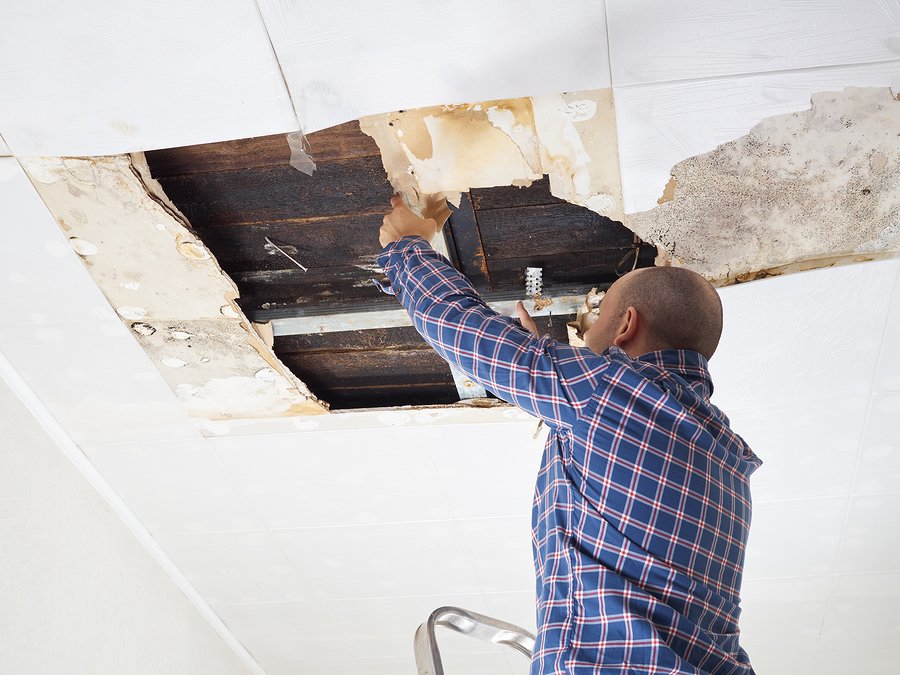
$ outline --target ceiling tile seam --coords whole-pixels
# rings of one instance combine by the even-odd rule
[[[4,380],[62,452],[166,574],[225,643],[253,675],[267,675],[263,669],[213,610],[199,592],[175,564],[125,502],[103,477],[4,355],[0,352],[0,379]]]
[[[781,401],[775,403],[757,404],[743,404],[735,406],[722,407],[723,412],[727,413],[730,418],[733,413],[749,411],[759,411],[778,410],[785,407],[800,405],[811,405],[826,404],[843,401],[850,399],[869,399],[869,393],[856,393],[848,395],[836,395],[808,398],[787,398]],[[712,404],[717,405],[714,399]],[[756,283],[754,281],[745,283]],[[713,399],[716,396],[714,392]]]
[[[236,489],[252,512],[263,526],[268,537],[272,544],[287,564],[295,577],[300,583],[304,591],[311,597],[313,596],[311,589],[312,587],[308,581],[295,564],[291,556],[288,555],[279,537],[275,536],[268,526],[266,521],[258,511],[253,503],[244,492],[227,463],[221,458],[215,445],[206,438],[206,443],[228,475]]]
[[[278,54],[271,36],[267,22],[260,6],[258,0],[253,0],[254,5],[270,46],[271,51],[279,70],[279,75],[285,88],[291,108],[292,108],[297,128],[302,134],[304,128],[300,118],[300,114],[294,101],[293,94],[285,76],[284,67]]]
[[[895,272],[896,276],[891,295],[890,302],[882,329],[881,342],[876,362],[875,378],[877,376],[881,365],[889,347],[887,343],[888,331],[888,327],[895,318],[900,324],[900,264]],[[871,394],[884,393],[874,388],[875,379],[874,377]]]
[[[427,452],[428,463],[432,470],[438,486],[443,503],[447,510],[451,515],[453,521],[457,521],[458,517],[447,494],[444,478],[434,458],[434,451],[430,447]]]
[[[900,57],[892,59],[886,59],[845,64],[839,64],[777,69],[768,71],[750,72],[681,78],[669,80],[651,80],[653,81],[617,84],[613,81],[611,87],[615,88],[628,89],[671,84],[683,84],[729,80],[739,80],[772,75],[772,76],[841,69],[861,69],[877,65],[900,63]]]
[[[246,601],[242,602],[216,602],[213,607],[225,608],[230,607],[261,606],[271,605],[278,606],[328,603],[334,601],[369,601],[431,599],[439,601],[461,596],[478,596],[484,598],[488,596],[500,596],[514,594],[534,593],[533,590],[514,590],[512,591],[476,591],[472,592],[436,594],[432,593],[424,594],[363,596],[344,596],[346,595],[320,597],[303,600]]]
[[[862,450],[872,417],[875,394],[875,379],[882,354],[884,350],[888,321],[894,308],[889,306],[882,323],[880,345],[875,361],[875,366],[869,386],[869,401],[865,414],[862,432],[857,440],[854,462],[850,477],[850,484],[851,496],[848,500],[840,530],[833,572],[837,574],[839,562],[845,547],[845,537],[849,523],[850,509],[853,500],[857,498],[854,494],[854,487],[862,458]],[[900,269],[896,270],[891,300],[895,301],[900,281]],[[833,578],[826,595],[826,609],[830,603],[834,584]]]
[[[836,575],[833,573],[819,573],[815,574],[792,575],[776,576],[743,576],[743,583],[752,582],[750,583],[777,581],[804,580],[817,579],[827,579],[832,580]]]

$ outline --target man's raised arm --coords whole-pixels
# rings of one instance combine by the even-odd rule
[[[384,249],[378,260],[390,280],[395,294],[410,314],[416,328],[441,357],[503,399],[554,425],[571,426],[598,386],[608,360],[587,350],[560,344],[548,337],[537,338],[514,321],[493,311],[483,302],[469,282],[430,246],[429,242],[439,229],[435,221],[415,216],[396,195],[392,200],[393,209],[385,218],[379,237]]]

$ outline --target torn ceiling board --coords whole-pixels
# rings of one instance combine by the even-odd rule
[[[628,216],[625,223],[643,239],[658,245],[664,262],[689,267],[713,280],[726,281],[789,263],[856,254],[875,255],[900,249],[900,103],[888,88],[848,88],[840,92],[815,93],[810,110],[765,118],[747,134],[710,152],[681,162],[673,168],[674,188],[672,199],[648,211]]]
[[[516,0],[501,0],[488,3],[471,0],[432,3],[404,0],[377,5],[361,0],[341,2],[288,3],[281,0],[261,0],[260,8],[305,131],[314,131],[363,116],[399,109],[609,87],[610,83],[607,56],[605,7],[603,2]]]
[[[226,0],[216,3],[159,3],[148,0],[117,4],[114,9],[101,0],[87,0],[77,3],[34,3],[4,12],[0,27],[0,63],[17,65],[0,73],[0,122],[0,131],[18,156],[77,156],[102,155],[291,131],[297,128],[296,115],[254,0]]]
[[[682,0],[678,2],[659,0],[612,0],[607,4],[613,81],[616,86],[854,64],[865,64],[896,59],[900,53],[900,3],[895,0],[855,0],[851,2],[786,2],[782,0],[748,0],[741,4],[741,11],[735,11],[734,6],[717,0]]]
[[[847,86],[886,87],[900,70],[897,62],[808,70],[741,77],[621,87],[615,89],[619,154],[621,159],[624,209],[627,213],[648,210],[657,204],[675,164],[744,135],[763,118],[808,109],[811,95],[816,92],[840,90]]]
[[[323,407],[277,359],[269,347],[252,328],[234,301],[238,291],[195,235],[184,224],[175,210],[150,193],[128,155],[99,158],[30,158],[22,163],[46,204],[93,277],[125,324],[130,328],[191,414],[216,418],[325,412]]]
[[[423,108],[370,116],[360,120],[361,128],[378,142],[386,171],[394,189],[409,195],[447,195],[458,202],[458,194],[469,189],[507,185],[526,186],[548,173],[552,195],[611,218],[621,219],[622,215],[615,121],[611,89],[589,91]]]

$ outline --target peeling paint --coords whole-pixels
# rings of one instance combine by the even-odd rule
[[[610,89],[481,102],[474,104],[430,107],[367,117],[360,120],[361,129],[374,138],[381,151],[384,165],[394,189],[406,195],[412,206],[418,205],[423,213],[428,211],[423,199],[446,197],[458,204],[458,194],[473,188],[505,185],[526,186],[546,175],[550,176],[551,192],[556,196],[613,218],[622,219],[622,205],[612,93]]]
[[[806,268],[833,264],[835,257],[883,253],[900,249],[900,106],[888,88],[847,88],[840,92],[814,93],[809,110],[765,118],[746,135],[705,154],[685,160],[672,169],[671,191],[667,186],[664,203],[649,211],[627,216],[624,224],[660,249],[659,263],[688,267],[721,284],[795,270],[790,264],[802,262]]]
[[[90,274],[191,415],[214,419],[323,413],[328,410],[279,360],[236,306],[237,289],[154,181],[147,179],[142,157],[117,156],[93,158],[23,158],[22,163],[47,206],[67,232],[70,246],[82,256]]]

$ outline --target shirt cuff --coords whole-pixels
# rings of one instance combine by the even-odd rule
[[[420,236],[415,236],[409,235],[390,243],[385,247],[377,259],[378,264],[393,283],[396,272],[403,264],[407,255],[418,250],[423,250],[432,251],[431,245],[427,240]]]

